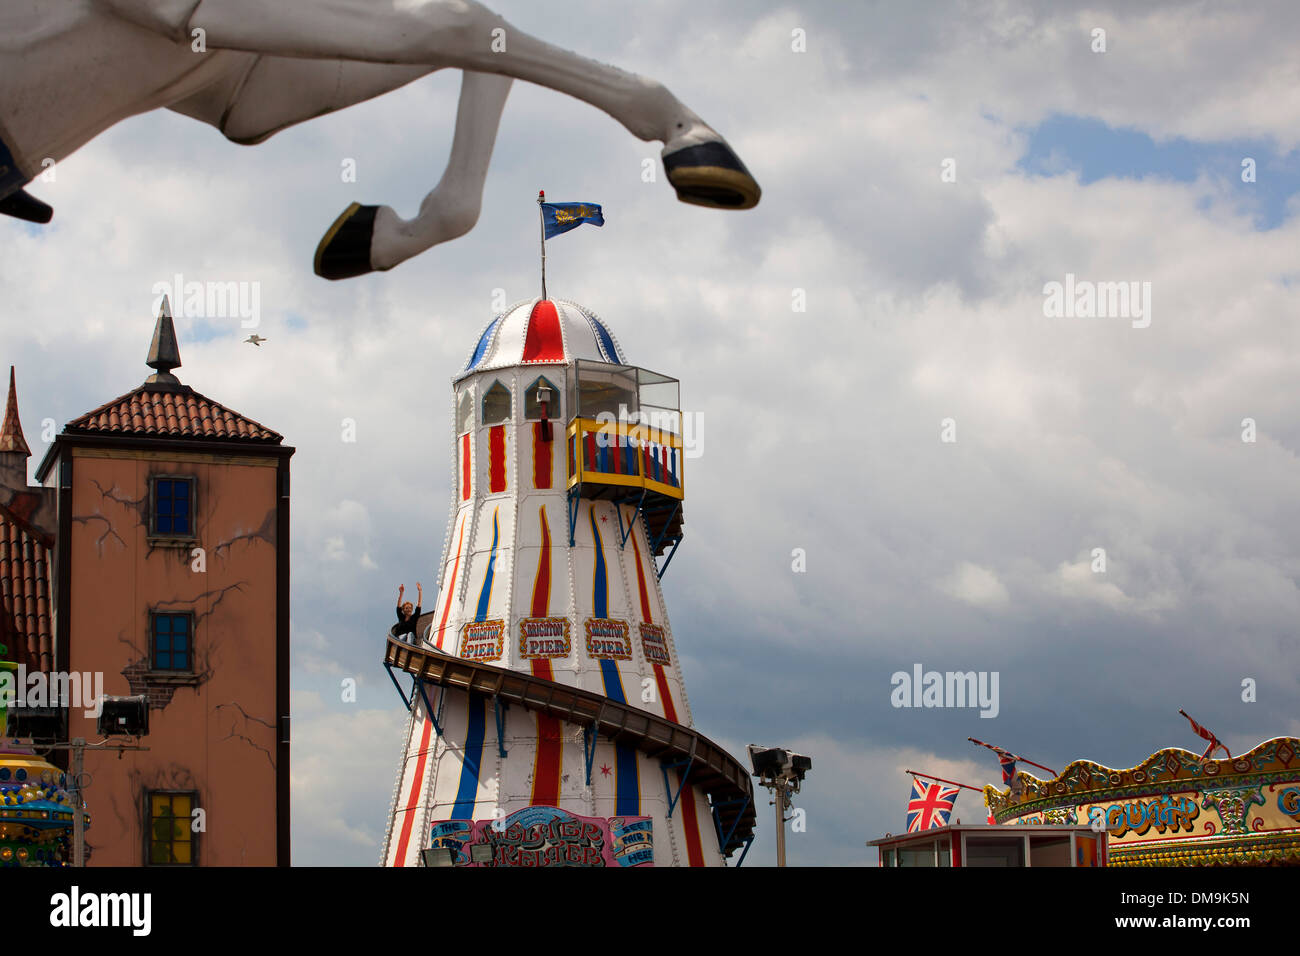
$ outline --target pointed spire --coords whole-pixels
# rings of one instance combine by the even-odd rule
[[[11,364],[9,389],[3,423],[0,427],[0,453],[16,453],[29,457],[31,452],[22,432],[17,403],[14,367]]]
[[[160,384],[181,385],[179,379],[171,373],[173,369],[182,366],[168,298],[164,295],[158,316],[146,364],[157,371],[146,379],[146,384]]]

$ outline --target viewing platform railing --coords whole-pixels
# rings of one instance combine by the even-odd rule
[[[673,433],[645,425],[577,418],[568,425],[569,487],[601,485],[641,489],[678,500],[684,499],[683,453],[681,437]],[[595,486],[587,497],[599,497]]]

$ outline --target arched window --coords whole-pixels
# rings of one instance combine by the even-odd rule
[[[509,421],[511,417],[511,394],[508,388],[499,381],[495,381],[482,398],[483,420],[483,425],[491,425]]]
[[[473,428],[473,400],[470,389],[466,388],[461,394],[458,402],[456,420],[456,435],[464,434]]]
[[[541,404],[538,400],[538,390],[544,388],[549,390],[549,395],[547,403],[547,418],[552,421],[560,419],[560,392],[554,384],[544,377],[540,377],[527,387],[525,394],[524,410],[526,420],[540,420],[542,416]]]

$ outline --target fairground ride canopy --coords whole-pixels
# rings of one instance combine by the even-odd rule
[[[1300,865],[1300,738],[1276,737],[1235,758],[1212,759],[1176,747],[1159,751],[1129,770],[1116,770],[1085,760],[1072,762],[1057,778],[1045,781],[1019,771],[1006,791],[985,787],[986,803],[997,823],[1090,824],[1108,832],[1111,866]]]

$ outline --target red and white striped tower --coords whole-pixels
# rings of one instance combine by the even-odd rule
[[[385,658],[391,676],[411,675],[397,685],[410,709],[383,855],[384,866],[418,865],[422,849],[449,847],[457,864],[470,861],[470,843],[489,843],[497,864],[550,865],[602,861],[607,865],[717,865],[752,837],[754,811],[748,772],[694,729],[658,574],[682,537],[683,455],[676,380],[629,365],[602,320],[573,302],[543,298],[516,304],[487,325],[453,386],[455,487],[435,602],[427,607],[415,642],[389,638]]]

